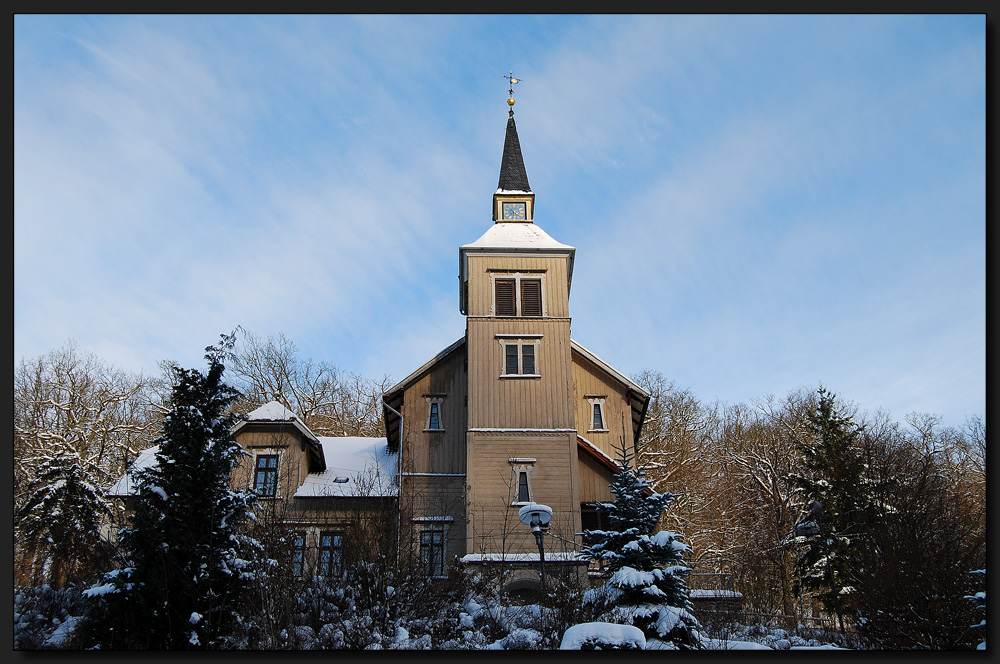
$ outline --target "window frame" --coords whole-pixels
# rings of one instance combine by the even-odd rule
[[[427,526],[420,530],[420,562],[422,570],[427,576],[439,578],[445,576],[445,560],[447,544],[447,528],[443,525]],[[439,536],[435,542],[434,536]],[[429,537],[430,541],[425,540]]]
[[[589,395],[586,397],[590,408],[589,416],[590,420],[588,433],[593,432],[603,433],[610,431],[607,427],[607,420],[606,401],[607,397],[603,395]],[[597,426],[595,414],[598,408],[600,411],[602,423],[600,427]]]
[[[512,485],[514,489],[513,499],[511,503],[512,506],[523,506],[534,502],[534,497],[531,476],[537,462],[535,458],[519,458],[515,457],[508,460],[511,466],[512,472]],[[520,493],[521,481],[523,477],[527,493],[526,500],[523,501]]]
[[[424,395],[425,400],[427,401],[428,407],[427,417],[425,421],[424,432],[445,431],[443,416],[443,402],[445,399],[445,395],[436,395]],[[431,426],[435,408],[437,411],[437,427]]]
[[[308,560],[308,534],[306,530],[291,530],[288,534],[291,541],[288,547],[286,547],[286,552],[288,559],[289,569],[294,577],[301,578],[306,575]]]
[[[544,271],[538,272],[497,272],[491,273],[492,300],[491,305],[491,315],[495,317],[512,318],[541,318],[547,316],[545,290],[546,275]],[[538,282],[538,314],[524,314],[524,282]],[[498,282],[513,282],[513,313],[500,313],[499,300],[497,286]]]
[[[496,335],[501,347],[501,378],[540,378],[539,367],[539,347],[543,335],[505,335]],[[517,358],[517,373],[508,373],[508,356]],[[533,371],[529,373],[525,371],[525,357],[530,357]],[[530,346],[531,350],[527,355],[523,349]],[[512,356],[508,348],[517,348]]]
[[[344,542],[346,535],[344,530],[339,529],[320,530],[317,542],[317,568],[316,572],[318,576],[339,576],[343,570]],[[325,540],[329,535],[330,541],[330,546],[325,546]],[[328,560],[324,560],[324,552],[329,552]]]
[[[252,491],[260,498],[278,498],[278,484],[279,472],[281,464],[281,454],[277,451],[267,451],[265,452],[256,452],[254,456],[254,472],[252,478]],[[263,487],[267,489],[267,476],[271,476],[273,481],[270,492],[262,492],[260,479],[263,472],[265,479]],[[265,459],[274,459],[274,464],[273,468],[261,468],[260,462]]]

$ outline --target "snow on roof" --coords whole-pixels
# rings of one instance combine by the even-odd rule
[[[298,498],[338,496],[397,496],[397,456],[388,452],[386,438],[360,437],[320,437],[319,441],[322,446],[327,465],[325,471],[309,473],[294,495]]]
[[[493,224],[477,241],[462,246],[461,250],[472,249],[543,249],[575,251],[574,247],[556,241],[537,225],[533,223],[521,222],[500,222]]]
[[[603,460],[605,464],[616,469],[618,468],[617,462],[610,456],[593,443],[577,433],[578,443],[583,445],[587,451]]]
[[[135,481],[132,474],[140,470],[151,467],[156,464],[156,454],[158,451],[158,446],[154,446],[142,451],[126,472],[108,491],[108,495],[114,497],[121,497],[133,495],[136,489]]]
[[[327,463],[327,470],[309,474],[293,496],[298,497],[353,496],[393,496],[397,494],[396,482],[397,478],[396,456],[387,452],[386,438],[350,437],[322,437],[318,439],[322,446]],[[133,475],[136,471],[156,465],[157,445],[141,452],[130,468],[109,490],[108,495],[115,497],[134,495],[137,487]]]
[[[257,420],[278,421],[289,421],[297,419],[297,416],[277,401],[271,401],[261,406],[247,414],[246,420],[251,421]]]
[[[301,432],[306,438],[314,442],[319,440],[308,428],[299,417],[278,402],[271,401],[248,413],[233,429],[234,434],[249,422],[288,422]]]
[[[460,562],[465,563],[490,562],[501,562],[514,563],[518,562],[535,563],[540,562],[539,553],[485,553],[483,554],[467,554],[460,558]],[[590,560],[577,552],[545,552],[545,561],[576,562],[584,562]]]

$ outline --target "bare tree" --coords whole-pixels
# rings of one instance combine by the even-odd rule
[[[353,372],[345,372],[333,364],[300,358],[295,344],[283,335],[262,339],[253,333],[245,332],[243,341],[235,350],[227,366],[244,397],[241,407],[248,411],[270,401],[277,401],[301,418],[307,427],[318,435],[335,436],[381,436],[384,432],[381,417],[381,396],[392,385],[388,375],[377,381],[365,378]]]
[[[80,548],[65,542],[51,541],[51,532],[37,541],[18,529],[29,520],[42,519],[51,521],[59,515],[74,513],[81,518],[78,508],[61,510],[51,503],[58,496],[80,496],[79,492],[48,491],[48,485],[58,488],[64,480],[55,470],[61,468],[74,472],[74,482],[100,500],[87,502],[103,514],[119,514],[120,506],[107,500],[105,492],[125,471],[138,454],[159,432],[161,387],[158,380],[140,374],[134,375],[106,364],[92,354],[83,353],[74,341],[32,361],[22,360],[14,374],[14,500],[16,544],[15,578],[22,582],[32,582],[25,574],[27,569],[34,569],[34,580],[58,584],[63,581],[39,570],[76,569],[72,560],[53,567],[42,562]],[[69,535],[75,531],[69,527],[58,530]],[[45,469],[45,480],[40,479],[39,469]],[[72,462],[51,463],[58,458]]]

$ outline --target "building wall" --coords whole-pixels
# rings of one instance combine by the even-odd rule
[[[623,443],[630,449],[634,443],[631,407],[628,392],[622,384],[580,354],[573,353],[572,373],[573,387],[573,399],[576,426],[582,436],[592,443],[611,458],[617,460],[620,455],[619,451]],[[603,432],[592,430],[592,405],[587,397],[603,397],[605,426],[607,430]]]
[[[404,549],[415,556],[418,551],[420,532],[425,529],[444,529],[446,534],[446,556],[449,561],[466,553],[466,478],[467,382],[465,345],[444,358],[405,389],[400,411],[403,415],[402,484],[400,495],[401,512],[400,517]],[[440,403],[443,431],[427,431],[429,405],[428,398],[443,398]]]
[[[579,504],[577,487],[579,483],[575,432],[503,431],[469,431],[469,528],[472,548],[469,553],[531,553],[538,550],[528,527],[520,523],[518,513],[522,504],[516,503],[517,491],[515,466],[532,459],[529,477],[532,502],[548,505],[553,511],[549,532],[570,541],[579,541],[575,536],[580,530]],[[564,551],[574,548],[558,539],[548,538],[555,550]]]
[[[569,318],[567,258],[562,254],[522,253],[518,255],[494,253],[468,252],[468,292],[467,315],[471,317],[492,316],[493,296],[491,273],[532,272],[543,276],[543,312],[545,316]]]

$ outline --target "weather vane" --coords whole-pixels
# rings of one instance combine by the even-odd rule
[[[509,87],[508,91],[509,97],[507,101],[508,104],[511,108],[511,113],[513,107],[515,103],[513,85],[521,82],[520,79],[516,78],[512,75],[512,71],[507,75],[500,75],[504,78],[509,80]]]

